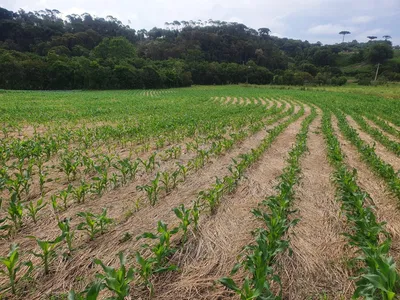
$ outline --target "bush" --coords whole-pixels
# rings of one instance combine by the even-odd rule
[[[333,77],[331,80],[331,84],[337,86],[341,86],[346,84],[347,82],[347,78],[343,76],[339,76],[341,77]]]
[[[358,85],[362,85],[365,86],[371,85],[371,80],[370,76],[359,76],[358,81]]]

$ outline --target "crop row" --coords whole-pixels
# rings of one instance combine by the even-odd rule
[[[383,161],[376,153],[374,147],[369,145],[362,140],[356,130],[349,125],[344,114],[340,112],[336,111],[335,114],[338,119],[338,125],[340,129],[348,140],[357,148],[361,156],[366,163],[379,175],[386,181],[390,189],[400,201],[400,180],[399,173],[395,171],[391,165]]]
[[[97,216],[90,213],[79,213],[78,216],[85,218],[86,221],[78,225],[77,229],[87,231],[90,238],[93,239],[96,233],[102,233],[104,229],[103,226],[111,222],[111,220],[106,217],[105,210],[102,214]],[[75,231],[71,229],[68,220],[65,220],[59,223],[59,227],[64,229],[63,234],[53,241],[39,241],[52,245],[50,256],[55,254],[54,249],[64,238],[67,242],[70,254],[72,250],[72,243]],[[254,134],[254,132],[258,131],[267,124],[271,124],[284,117],[292,114],[294,110],[294,107],[292,107],[282,114],[277,115],[271,119],[266,121],[266,123],[258,123],[250,128]],[[196,207],[187,211],[184,207],[179,208],[173,209],[178,216],[181,210],[181,216],[188,215],[188,211],[196,211]],[[232,143],[229,143],[231,147],[236,140],[241,140],[247,135],[239,134],[232,136]],[[218,152],[219,155],[221,151],[217,151],[214,149],[220,149],[219,144],[215,143],[214,142],[210,151]],[[45,266],[45,272],[48,272],[48,262],[46,259]],[[38,203],[37,210],[42,209],[42,203]],[[13,246],[12,251],[17,251],[17,247]],[[98,221],[96,219],[105,220],[104,225],[102,221]],[[164,224],[160,223],[159,226],[167,226]],[[158,172],[156,177],[160,176]],[[165,183],[165,176],[163,178]],[[225,150],[229,149],[228,146]],[[164,176],[165,174],[160,175]]]
[[[353,114],[352,116],[353,118],[361,128],[362,130],[366,132],[370,135],[377,141],[383,145],[390,151],[394,153],[398,156],[400,156],[400,144],[390,139],[379,130],[370,126],[364,119],[363,117],[359,115]]]
[[[197,199],[193,201],[192,207],[187,209],[182,205],[173,209],[175,214],[179,220],[179,226],[172,229],[168,229],[168,225],[159,220],[156,233],[147,232],[139,236],[138,239],[146,238],[155,241],[152,245],[144,244],[143,247],[147,250],[146,257],[137,251],[135,255],[137,267],[132,267],[126,272],[125,260],[122,264],[123,253],[119,254],[121,261],[121,267],[117,269],[103,265],[102,266],[104,273],[96,276],[98,280],[88,286],[86,290],[81,293],[70,292],[70,296],[74,299],[88,299],[93,296],[95,300],[101,289],[107,289],[115,295],[115,299],[122,299],[129,294],[129,283],[133,281],[136,283],[136,288],[147,287],[152,295],[153,291],[153,286],[151,278],[155,275],[162,272],[174,270],[178,268],[170,259],[173,254],[178,250],[178,247],[183,247],[188,238],[188,229],[191,224],[193,227],[193,232],[197,230],[200,214],[208,210],[212,214],[216,212],[216,208],[224,196],[234,192],[246,169],[261,157],[262,154],[272,143],[279,134],[293,122],[299,118],[304,114],[303,106],[300,111],[284,122],[274,127],[256,149],[252,149],[249,153],[240,156],[241,160],[233,160],[233,164],[228,167],[232,175],[226,176],[222,179],[216,179],[216,183],[208,190],[200,191]],[[116,289],[107,283],[111,281],[117,282],[120,287],[124,282],[123,294],[118,294],[121,288]],[[177,244],[173,246],[171,242],[171,237],[180,233],[181,234]],[[122,272],[125,276],[118,277],[115,273]]]
[[[370,203],[374,203],[369,195],[357,185],[357,177],[356,170],[349,170],[344,161],[344,156],[341,150],[339,142],[333,132],[331,121],[331,112],[325,111],[323,118],[323,131],[328,147],[328,156],[335,169],[334,178],[337,187],[338,199],[341,203],[341,208],[347,219],[349,225],[349,232],[344,233],[348,240],[349,245],[357,249],[359,256],[355,259],[355,266],[359,266],[353,279],[356,279],[356,289],[353,296],[355,298],[361,297],[365,299],[395,299],[400,290],[400,278],[394,260],[389,254],[391,242],[390,236],[385,229],[385,223],[378,222],[373,212],[373,208]],[[357,144],[363,144],[355,137],[358,137],[353,130],[345,124],[345,116],[339,115],[340,126],[345,132],[347,136],[352,138]]]
[[[311,113],[302,123],[300,131],[297,135],[295,144],[288,154],[287,165],[284,169],[277,187],[277,195],[270,196],[261,202],[259,208],[252,210],[252,214],[258,219],[262,221],[264,226],[256,229],[252,232],[255,242],[245,246],[238,262],[232,270],[231,275],[235,274],[241,269],[247,274],[241,285],[229,277],[225,277],[219,280],[223,285],[240,296],[240,299],[281,299],[281,291],[277,292],[272,288],[274,282],[280,284],[281,280],[275,266],[277,256],[286,251],[289,247],[287,232],[290,227],[295,225],[299,220],[291,220],[290,215],[294,212],[291,208],[294,198],[294,186],[298,183],[300,172],[300,159],[307,148],[306,143],[310,124],[316,118],[316,110],[313,108]]]
[[[157,164],[155,158],[157,153],[153,153],[147,160],[138,159],[134,161],[127,159],[119,160],[118,163],[112,165],[121,173],[118,175],[114,173],[109,177],[107,167],[95,166],[98,175],[93,177],[93,182],[90,184],[85,181],[81,181],[81,184],[75,187],[69,185],[67,189],[61,191],[57,194],[51,196],[51,201],[53,209],[56,214],[61,210],[67,208],[68,202],[68,197],[73,196],[77,203],[83,203],[87,197],[94,194],[100,196],[109,188],[116,188],[127,183],[128,180],[134,180],[139,169],[139,165],[147,173],[153,171]],[[138,190],[144,190],[151,205],[154,205],[157,201],[159,192],[163,189],[168,193],[170,189],[175,187],[178,182],[184,181],[188,173],[193,170],[197,170],[203,166],[211,155],[220,155],[231,148],[234,144],[241,141],[248,135],[246,131],[239,130],[239,132],[230,134],[230,138],[222,138],[212,143],[209,149],[202,149],[197,143],[190,146],[196,154],[195,158],[190,159],[186,165],[178,164],[176,171],[171,171],[157,172],[156,177],[148,184],[138,186]],[[20,186],[21,181],[15,180],[16,184],[11,186],[10,191],[12,195],[7,212],[9,216],[2,220],[3,224],[8,219],[14,223],[14,229],[18,229],[22,226],[23,208],[23,204],[20,200],[20,190],[23,185]],[[35,204],[32,200],[26,208],[35,223],[37,214],[44,206],[42,197]],[[293,112],[294,107],[281,114],[279,114],[265,122],[271,124]],[[181,151],[180,147],[172,147],[166,151],[169,158],[180,156]],[[253,122],[249,128],[252,133],[258,131],[265,125],[264,122]],[[280,110],[273,109],[265,114],[272,115]],[[13,228],[9,224],[2,226],[2,230]],[[111,162],[107,160],[108,167],[111,167]],[[59,206],[61,200],[63,207]]]
[[[367,118],[371,120],[383,130],[386,132],[395,136],[400,137],[400,131],[399,131],[391,126],[384,120],[376,116],[371,114],[367,114]]]

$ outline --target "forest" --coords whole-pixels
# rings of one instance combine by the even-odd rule
[[[360,43],[355,40],[332,45],[271,36],[269,28],[252,29],[243,24],[213,20],[181,21],[165,22],[165,28],[141,29],[136,31],[110,15],[105,18],[95,17],[87,13],[81,15],[73,14],[63,18],[60,11],[47,9],[41,11],[27,12],[22,9],[16,12],[0,7],[0,89],[52,90],[93,89],[149,89],[179,87],[195,85],[216,85],[246,83],[253,84],[298,85],[342,85],[351,80],[368,86],[374,80],[377,63],[381,65],[377,83],[400,80],[400,51],[387,39]]]

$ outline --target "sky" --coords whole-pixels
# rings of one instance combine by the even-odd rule
[[[344,38],[349,41],[356,39],[360,42],[368,41],[367,36],[373,35],[381,39],[383,35],[390,35],[394,45],[400,45],[400,0],[239,0],[112,0],[36,0],[0,0],[0,6],[10,10],[16,11],[21,8],[27,11],[32,11],[44,9],[57,9],[62,12],[64,16],[75,13],[81,14],[86,12],[99,17],[104,17],[112,15],[136,30],[144,28],[148,30],[154,27],[164,27],[165,22],[188,20],[205,20],[209,19],[242,23],[254,29],[268,27],[275,36],[306,40],[313,43],[319,41],[325,44],[340,43],[342,38],[338,33],[344,29],[352,33]]]

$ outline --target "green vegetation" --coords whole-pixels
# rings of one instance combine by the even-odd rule
[[[94,17],[87,13],[81,15],[73,14],[66,16],[66,20],[61,18],[61,12],[55,9],[49,9],[33,12],[26,12],[22,10],[15,12],[0,7],[0,88],[9,89],[36,89],[40,90],[55,89],[146,89],[181,87],[189,86],[193,84],[235,84],[239,83],[293,85],[344,85],[348,78],[356,79],[360,84],[369,85],[375,76],[376,64],[381,63],[379,82],[400,81],[400,64],[389,39],[359,43],[355,41],[332,45],[323,45],[319,42],[313,44],[305,41],[270,36],[270,29],[266,28],[253,29],[239,23],[214,20],[202,21],[176,21],[166,24],[166,28],[141,29],[136,31],[110,15],[106,18]]]
[[[295,145],[289,153],[289,157],[287,161],[288,165],[284,170],[277,187],[278,193],[276,196],[271,196],[261,202],[261,208],[252,211],[255,217],[263,221],[266,227],[257,228],[253,233],[256,243],[246,246],[240,260],[233,269],[231,274],[235,274],[241,267],[248,274],[244,280],[241,288],[232,278],[226,277],[219,280],[222,284],[239,295],[241,299],[280,299],[281,295],[281,291],[275,293],[271,287],[272,282],[280,284],[281,281],[278,274],[274,270],[273,266],[276,260],[277,255],[287,250],[289,246],[289,242],[286,237],[286,233],[291,226],[295,226],[298,220],[290,220],[289,215],[294,212],[291,208],[292,203],[294,200],[294,192],[293,187],[298,182],[300,172],[299,163],[301,155],[307,150],[306,143],[308,130],[311,123],[316,118],[316,113],[315,110],[303,121],[300,133],[297,136]]]
[[[301,160],[306,153],[310,126],[322,118],[317,130],[321,128],[327,144],[327,156],[334,169],[332,176],[341,210],[334,213],[345,217],[344,232],[347,244],[354,256],[347,259],[348,285],[354,280],[353,296],[374,299],[395,299],[400,294],[399,278],[393,244],[399,242],[398,237],[390,233],[383,213],[377,214],[371,198],[358,181],[357,173],[347,165],[340,146],[344,141],[355,145],[352,149],[367,167],[373,170],[391,192],[388,202],[400,197],[399,172],[363,140],[358,130],[364,131],[398,157],[399,117],[398,85],[361,88],[355,85],[343,87],[240,86],[213,86],[163,90],[101,91],[0,91],[0,108],[3,128],[0,140],[0,235],[2,242],[0,286],[6,297],[14,293],[21,298],[39,297],[45,292],[62,299],[70,290],[69,299],[99,299],[105,295],[111,299],[158,297],[163,290],[165,280],[171,281],[171,287],[182,276],[186,276],[185,263],[203,264],[203,251],[219,252],[218,246],[204,247],[205,229],[227,211],[226,200],[238,193],[252,195],[252,181],[247,178],[255,169],[270,163],[270,157],[264,154],[279,140],[280,149],[287,146],[286,163],[275,183],[260,178],[261,193],[275,186],[275,191],[252,201],[261,205],[247,208],[256,225],[248,235],[253,240],[240,252],[231,254],[232,267],[238,257],[232,275],[217,273],[223,285],[202,279],[211,298],[216,292],[236,293],[243,299],[284,299],[288,289],[278,259],[290,253],[290,233],[302,220],[293,218],[297,203],[296,192],[302,179]],[[360,129],[352,128],[346,116],[350,116],[359,124]],[[29,278],[34,284],[23,287],[21,279]],[[313,72],[312,66],[304,64],[303,68]],[[62,276],[66,286],[60,286],[58,281]],[[282,134],[291,139],[279,139]],[[204,178],[212,178],[205,185]]]
[[[354,294],[356,298],[363,297],[367,299],[395,299],[400,287],[400,277],[395,265],[394,259],[389,254],[391,242],[390,234],[385,230],[385,223],[379,222],[373,212],[373,207],[368,203],[372,202],[370,196],[357,185],[357,181],[356,170],[350,171],[344,162],[343,155],[338,141],[333,132],[330,113],[326,112],[324,116],[323,125],[323,129],[328,146],[328,155],[335,168],[335,181],[337,185],[339,199],[342,204],[342,208],[348,221],[351,225],[351,229],[350,233],[345,233],[350,245],[358,249],[356,251],[362,255],[356,258],[364,264],[358,271],[359,275],[355,278],[357,287]],[[339,122],[344,126],[344,121],[342,118]]]

